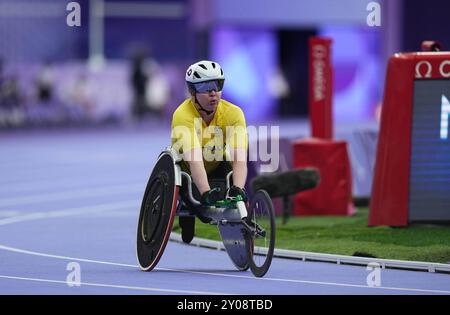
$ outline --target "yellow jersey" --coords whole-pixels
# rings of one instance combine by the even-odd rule
[[[202,157],[206,172],[208,173],[212,171],[224,160],[230,160],[230,152],[226,149],[239,148],[247,150],[248,146],[247,132],[245,118],[242,110],[237,106],[229,102],[222,99],[220,100],[213,118],[208,126],[205,122],[189,97],[176,109],[173,115],[171,127],[172,129],[171,139],[172,147],[180,153],[187,152],[195,148],[202,148]],[[181,163],[184,170],[189,171],[188,163]]]

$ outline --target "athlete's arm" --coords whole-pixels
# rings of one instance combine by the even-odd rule
[[[245,186],[247,175],[247,151],[246,149],[236,148],[237,149],[233,149],[233,157],[232,161],[233,175],[233,184],[238,187],[242,188]]]
[[[209,185],[206,171],[204,165],[202,157],[202,148],[193,148],[192,150],[188,151],[184,154],[184,160],[188,162],[193,180],[197,187],[201,195],[205,192],[211,190]],[[196,157],[201,157],[199,158]]]
[[[230,133],[227,133],[227,145],[230,149],[232,166],[233,170],[233,184],[240,188],[244,188],[246,182],[247,174],[247,154],[248,142],[245,118],[242,109],[238,109],[232,115],[228,115],[233,118],[229,123],[229,125],[234,127],[233,128]]]

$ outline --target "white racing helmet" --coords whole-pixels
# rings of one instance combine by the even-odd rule
[[[217,62],[205,60],[203,60],[189,66],[186,72],[185,80],[187,84],[190,91],[195,92],[195,84],[198,83],[217,80],[222,88],[225,78],[224,73],[221,67]]]

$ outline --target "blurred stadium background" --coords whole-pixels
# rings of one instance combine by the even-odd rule
[[[423,1],[377,1],[382,7],[382,27],[369,27],[366,21],[368,0],[316,0],[288,1],[189,0],[157,1],[79,0],[81,11],[81,26],[69,27],[66,23],[68,1],[54,0],[0,0],[0,133],[20,129],[31,133],[48,128],[80,128],[111,125],[117,128],[157,125],[164,121],[167,129],[173,111],[186,97],[184,71],[189,64],[201,59],[212,59],[222,63],[227,79],[223,97],[242,107],[250,124],[275,123],[286,127],[288,137],[299,138],[308,136],[308,41],[311,36],[325,36],[333,38],[334,93],[333,106],[337,137],[349,140],[353,182],[353,195],[369,196],[380,107],[382,96],[387,58],[397,51],[417,51],[423,39],[440,40],[445,47],[450,47],[446,12],[450,7],[449,1],[429,0],[424,11]]]
[[[336,258],[337,265],[277,258],[272,263],[269,282],[250,281],[244,273],[239,277],[225,254],[170,242],[156,272],[142,276],[136,265],[136,230],[141,202],[147,180],[159,153],[169,144],[172,112],[188,96],[184,79],[187,66],[201,59],[215,60],[221,64],[226,76],[223,98],[241,107],[250,126],[279,126],[280,171],[321,163],[321,186],[287,198],[273,198],[277,214],[288,204],[299,217],[291,217],[287,224],[277,224],[277,248],[352,256],[365,264],[365,259],[385,258],[443,263],[447,273],[450,259],[450,230],[448,226],[416,225],[404,229],[370,225],[369,216],[385,217],[385,212],[400,213],[397,199],[377,213],[367,207],[369,201],[398,195],[394,190],[400,187],[407,197],[407,179],[400,184],[390,178],[380,184],[387,192],[372,194],[377,142],[382,143],[385,132],[379,132],[387,63],[393,53],[419,51],[423,40],[438,40],[446,51],[450,49],[450,0],[130,0],[0,0],[0,294],[84,294],[128,292],[123,285],[146,292],[185,293],[279,294],[450,293],[448,276],[383,269],[383,289],[371,292],[366,286],[367,268],[341,265],[341,258]],[[314,36],[332,38],[334,138],[322,146],[311,140],[309,102],[309,39]],[[425,171],[417,170],[424,214],[434,206],[448,217],[450,141],[441,141],[437,120],[424,127],[424,148]],[[413,159],[399,143],[409,143],[413,137],[400,139],[393,131],[387,135],[392,145],[393,167],[383,169],[391,172]],[[83,263],[83,281],[95,285],[71,288],[66,285],[67,260]],[[368,6],[372,1],[381,5],[381,26],[368,26]],[[79,3],[81,11],[81,26],[68,26],[69,2]],[[219,235],[213,225],[196,224],[196,236],[218,240]],[[396,108],[409,108],[406,99],[395,94],[383,112],[397,114]],[[449,89],[445,79],[420,103],[436,105],[427,97]],[[260,160],[249,164],[249,180],[259,174]],[[318,207],[300,213],[307,198]],[[429,157],[438,149],[444,153],[437,162]],[[393,123],[406,131],[401,117]],[[435,271],[435,265],[425,264],[424,270]],[[409,70],[411,86],[415,74]],[[176,221],[172,230],[180,231]],[[395,81],[392,90],[400,90]],[[428,85],[419,91],[431,90]]]

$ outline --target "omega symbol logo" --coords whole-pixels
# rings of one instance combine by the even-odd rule
[[[426,65],[427,67],[427,69],[425,73],[425,78],[430,78],[431,76],[432,67],[430,63],[431,62],[426,61],[422,61],[418,63],[417,64],[415,69],[416,71],[416,78],[421,78],[423,77],[421,73],[421,67],[422,65]]]
[[[425,60],[422,60],[416,64],[415,71],[416,72],[415,77],[418,78],[431,78],[431,75],[433,68],[430,62]],[[440,77],[441,76],[445,78],[446,78],[450,77],[450,60],[445,60],[440,63],[439,70]]]

